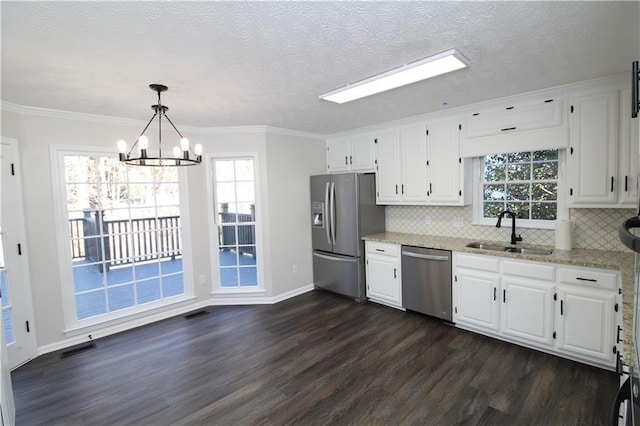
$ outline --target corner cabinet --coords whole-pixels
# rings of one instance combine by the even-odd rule
[[[615,271],[576,267],[490,256],[464,253],[454,253],[453,320],[459,327],[568,358],[614,370],[619,346],[614,333],[622,321],[619,303],[620,274]]]
[[[632,120],[626,112],[630,103],[630,91],[613,86],[579,91],[569,97],[571,138],[567,158],[567,182],[568,206],[575,208],[585,207],[590,208],[626,208],[633,207],[637,196],[638,154],[638,120]]]
[[[367,241],[365,242],[366,260],[366,294],[368,299],[375,302],[390,306],[395,308],[402,309],[402,305],[400,247],[399,245]]]
[[[376,160],[375,135],[371,134],[363,134],[354,136],[331,139],[327,140],[326,144],[327,156],[327,169],[328,173],[360,172],[374,172],[376,167]]]

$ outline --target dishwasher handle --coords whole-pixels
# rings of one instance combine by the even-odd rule
[[[403,256],[407,256],[421,259],[439,261],[447,261],[451,258],[448,256],[426,255],[413,252],[411,252],[403,250],[402,253]]]

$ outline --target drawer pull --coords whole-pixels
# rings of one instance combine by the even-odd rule
[[[376,248],[375,251],[379,252],[383,252],[384,254],[385,250],[383,249]]]
[[[502,128],[501,131],[503,132],[507,131],[516,130],[516,127],[510,127],[508,128]]]
[[[596,279],[584,278],[580,277],[576,277],[576,280],[582,281],[593,282],[597,282],[597,280]]]

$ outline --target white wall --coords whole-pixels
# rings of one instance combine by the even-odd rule
[[[272,256],[272,282],[274,295],[283,294],[294,291],[302,286],[313,284],[311,233],[309,176],[317,174],[323,174],[326,167],[325,155],[326,153],[324,141],[305,140],[295,137],[278,134],[267,134],[267,161],[269,165],[268,186],[270,209],[270,220],[264,224],[271,232],[268,248]]]
[[[308,176],[324,172],[325,165],[324,140],[280,134],[261,127],[219,130],[211,129],[180,130],[195,143],[202,143],[206,153],[253,152],[258,153],[263,215],[264,267],[265,301],[272,301],[286,293],[293,292],[312,283],[310,230],[308,220]],[[132,140],[145,125],[137,122],[103,121],[90,122],[85,118],[40,115],[2,111],[2,135],[17,139],[20,152],[27,239],[26,246],[30,268],[36,331],[40,348],[62,347],[72,342],[65,335],[59,267],[58,241],[56,236],[51,178],[50,145],[91,146],[108,148],[115,152],[115,141],[121,138]],[[206,167],[187,167],[188,197],[189,201],[188,210],[192,232],[188,248],[192,255],[195,298],[191,305],[205,306],[216,301],[211,294],[211,253],[208,228],[209,218]],[[292,262],[298,265],[298,272],[292,275]],[[198,284],[201,274],[205,277],[205,285]]]

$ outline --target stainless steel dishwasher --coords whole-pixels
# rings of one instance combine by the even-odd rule
[[[443,250],[422,248],[402,245],[401,260],[402,282],[402,299],[404,308],[422,313],[452,322],[452,262],[451,251]]]

